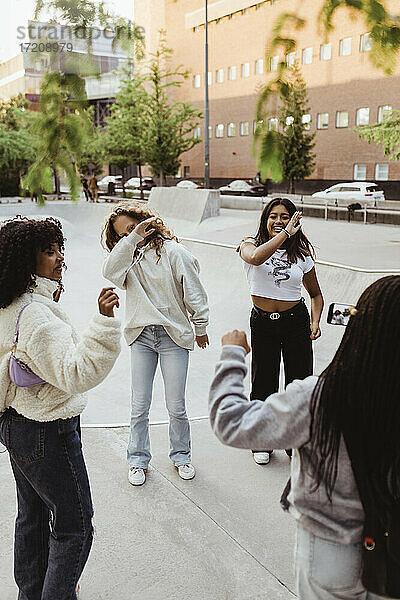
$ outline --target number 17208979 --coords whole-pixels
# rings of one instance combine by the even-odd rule
[[[29,52],[36,52],[40,53],[47,52],[73,52],[73,44],[69,42],[49,42],[45,43],[29,42],[19,44],[22,52],[26,53]]]

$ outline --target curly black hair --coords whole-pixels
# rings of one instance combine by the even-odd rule
[[[35,287],[36,257],[37,251],[47,250],[52,244],[57,243],[61,252],[63,251],[65,239],[63,235],[61,221],[51,217],[41,220],[36,220],[19,215],[3,222],[0,227],[0,308],[5,308],[25,292],[33,292]]]

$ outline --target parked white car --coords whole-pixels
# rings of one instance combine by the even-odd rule
[[[313,193],[311,197],[325,199],[357,201],[361,203],[364,201],[384,201],[385,199],[384,192],[380,190],[375,183],[356,181],[358,182],[344,183],[340,183],[330,187],[323,191]]]
[[[132,177],[126,181],[125,186],[126,189],[132,189],[139,190],[140,188],[140,178],[138,177]],[[144,190],[149,190],[156,185],[154,181],[151,177],[142,177],[142,186]]]
[[[122,175],[118,175],[114,176],[110,175],[104,177],[100,180],[98,182],[98,188],[100,192],[104,192],[107,193],[108,191],[108,184],[111,182],[115,184],[115,186],[116,186],[122,182]]]
[[[227,194],[240,195],[261,196],[265,195],[265,191],[264,186],[258,183],[254,184],[248,182],[244,180],[234,180],[227,185],[226,185],[219,188],[219,192]]]
[[[190,180],[182,180],[176,184],[176,187],[188,189],[197,189],[201,188],[201,186],[194,182]]]

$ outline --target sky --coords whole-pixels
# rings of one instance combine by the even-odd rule
[[[6,1],[2,7],[0,25],[0,62],[7,60],[17,54],[20,50],[19,45],[22,40],[17,38],[17,27],[26,27],[28,20],[33,18],[35,0],[13,0],[11,1]],[[134,6],[134,0],[107,0],[107,7],[113,12],[122,16],[133,20]]]

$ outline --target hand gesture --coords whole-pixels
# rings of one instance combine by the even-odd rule
[[[200,348],[205,349],[208,344],[209,346],[209,342],[208,335],[207,334],[200,336],[196,336],[195,339],[197,344]]]
[[[321,335],[321,331],[318,322],[312,322],[310,326],[311,334],[310,336],[311,340],[315,340],[319,338]]]
[[[246,354],[250,352],[250,348],[247,341],[246,333],[243,331],[234,330],[227,333],[222,337],[221,343],[222,341],[222,346],[227,345],[235,345],[240,346],[244,348],[246,352]]]
[[[151,228],[147,229],[149,226],[156,223],[158,218],[154,216],[146,219],[142,221],[135,227],[133,231],[142,237],[145,238],[155,231],[155,228]]]
[[[301,228],[301,223],[300,221],[302,217],[302,215],[300,211],[296,211],[293,215],[288,223],[285,228],[285,229],[290,236],[291,237],[297,233]]]
[[[114,313],[113,311],[114,307],[119,308],[119,298],[117,294],[113,290],[116,288],[112,287],[108,287],[102,289],[98,298],[99,313],[108,317],[114,317]]]

